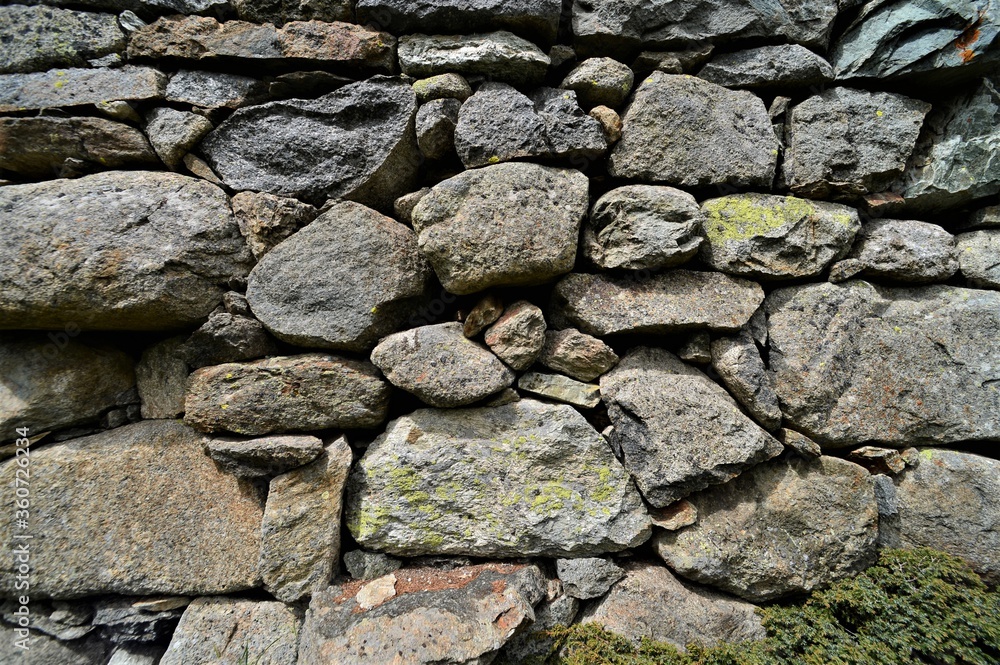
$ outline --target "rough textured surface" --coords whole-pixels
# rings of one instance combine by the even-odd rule
[[[416,118],[416,130],[418,146],[422,154],[429,159],[443,159],[449,157],[454,153],[455,145],[455,129],[462,103],[455,99],[436,99],[420,106]]]
[[[22,328],[60,328],[69,323],[81,328],[143,330],[167,329],[195,323],[209,314],[220,301],[223,291],[217,284],[248,274],[250,256],[231,213],[225,192],[204,181],[167,173],[137,172],[108,172],[73,180],[59,180],[0,188],[0,208],[7,219],[18,219],[17,225],[8,225],[6,238],[0,252],[0,326]]]
[[[400,65],[403,73],[420,78],[446,73],[456,73],[464,75],[486,75],[496,80],[526,85],[539,83],[546,73],[550,60],[537,46],[509,32],[499,31],[482,34],[464,35],[439,35],[431,36],[420,34],[404,36],[400,39],[398,52]]]
[[[165,107],[152,110],[147,116],[146,132],[155,151],[168,167],[175,170],[181,165],[184,155],[200,141],[213,127],[212,123],[206,118],[197,114]]]
[[[420,105],[436,99],[454,99],[463,102],[474,93],[467,80],[459,74],[451,73],[444,73],[415,81],[412,86]]]
[[[585,556],[637,546],[649,537],[649,519],[633,484],[600,435],[571,406],[546,404],[526,399],[499,407],[445,411],[425,409],[391,422],[386,432],[374,442],[352,472],[347,495],[347,523],[356,541],[364,547],[399,555],[436,554],[474,554],[478,556]]]
[[[774,378],[767,370],[755,342],[749,332],[745,330],[735,337],[723,337],[711,341],[711,360],[713,369],[717,372],[723,384],[730,392],[764,428],[772,431],[780,426],[782,417],[778,398],[774,388]]]
[[[372,362],[381,369],[390,383],[415,395],[430,406],[453,407],[470,404],[508,387],[513,383],[515,376],[498,358],[480,344],[466,338],[460,323],[453,322],[416,328],[386,336],[371,353]]]
[[[718,185],[768,188],[775,176],[778,147],[766,109],[759,98],[747,91],[733,91],[697,78],[653,72],[638,88],[623,117],[624,130],[608,161],[608,171],[612,176],[688,187]]]
[[[503,313],[486,331],[484,339],[486,343],[495,354],[510,367],[517,371],[525,370],[533,364],[540,353],[545,341],[546,323],[541,309],[527,301],[518,301],[506,308]]]
[[[551,369],[582,381],[592,381],[616,365],[619,359],[612,349],[600,340],[571,328],[562,330],[545,332],[545,341],[538,359],[541,364]]]
[[[182,69],[172,76],[166,88],[165,97],[167,101],[187,103],[197,107],[210,109],[223,108],[238,108],[262,96],[263,87],[260,81],[251,77],[221,72],[190,70]]]
[[[342,202],[335,205],[310,224],[267,253],[250,273],[247,298],[255,316],[278,338],[297,345],[363,351],[372,348],[379,338],[394,331],[415,312],[425,297],[429,286],[430,271],[419,252],[413,230],[358,203]]]
[[[958,261],[960,265],[962,274],[973,285],[982,288],[1000,289],[1000,231],[994,230],[983,230],[959,235],[956,239]]]
[[[584,61],[570,72],[563,80],[560,87],[575,91],[583,107],[590,108],[601,105],[617,109],[622,105],[632,88],[635,76],[629,67],[611,58],[591,58]]]
[[[654,507],[662,508],[691,493],[714,484],[725,483],[747,469],[781,453],[784,447],[740,411],[734,400],[719,386],[698,370],[683,363],[674,355],[661,349],[639,347],[624,357],[617,367],[601,379],[601,392],[614,428],[610,438],[613,447],[622,451],[623,463],[634,478],[645,499]]]
[[[166,75],[149,67],[125,66],[114,69],[58,69],[35,73],[0,75],[0,112],[5,112],[95,104],[105,101],[159,99],[163,97],[167,79]]]
[[[219,364],[253,359],[278,354],[278,345],[267,333],[260,322],[247,316],[235,315],[224,312],[217,312],[209,316],[208,321],[192,333],[179,351],[181,356],[192,369]]]
[[[253,478],[277,475],[312,462],[323,452],[323,444],[321,440],[313,436],[302,435],[298,436],[285,435],[256,438],[247,440],[223,438],[221,437],[208,439],[205,450],[223,471],[245,478]]]
[[[453,294],[473,293],[491,286],[537,284],[572,270],[580,225],[588,204],[588,180],[578,171],[511,162],[464,172],[437,185],[417,205],[413,213],[414,230],[418,233],[421,252],[427,257],[444,287]]]
[[[233,212],[240,229],[251,251],[258,260],[265,254],[302,227],[313,221],[318,215],[316,208],[292,198],[254,192],[241,192],[232,197],[231,202]]]
[[[515,636],[504,645],[497,662],[530,663],[532,658],[543,658],[549,655],[558,640],[546,636],[541,632],[554,629],[558,626],[570,626],[578,614],[580,603],[577,599],[567,595],[562,595],[549,602],[544,601],[535,608],[535,622],[526,630]]]
[[[136,385],[141,402],[141,417],[148,419],[173,418],[183,413],[187,379],[190,371],[186,363],[180,357],[180,347],[186,339],[182,336],[166,339],[145,349],[135,367]]]
[[[203,437],[180,423],[169,421],[147,421],[84,438],[31,451],[32,495],[32,592],[39,597],[70,598],[98,594],[192,594],[230,593],[254,587],[259,583],[256,562],[260,544],[261,502],[250,489],[219,470],[203,452]],[[14,559],[9,556],[0,569],[0,587],[5,594],[14,594]],[[12,542],[13,522],[0,523],[3,542]],[[13,477],[13,461],[0,466],[4,474]]]
[[[353,0],[229,0],[242,20],[261,23],[268,22],[278,25],[291,21],[350,21],[352,18]]]
[[[79,66],[87,64],[87,60],[125,51],[125,36],[113,14],[89,13],[46,7],[13,5],[0,8],[0,42],[4,43],[0,55],[0,73],[33,72],[60,66]]]
[[[453,33],[457,28],[466,32],[488,31],[500,28],[543,43],[550,42],[556,37],[562,6],[560,0],[439,0],[426,3],[417,3],[407,0],[357,0],[358,21],[363,24],[373,22],[394,34],[409,33]]]
[[[525,392],[537,395],[553,400],[570,404],[582,408],[595,408],[600,402],[600,390],[598,385],[583,383],[561,375],[545,374],[537,372],[527,372],[520,377],[517,384],[518,388]]]
[[[385,576],[399,569],[403,563],[399,560],[381,553],[375,553],[362,550],[355,550],[344,553],[343,558],[344,565],[349,575],[356,580],[370,580]]]
[[[844,259],[831,267],[830,280],[837,282],[846,280],[856,276],[917,283],[924,282],[943,281],[955,274],[959,266],[956,250],[956,238],[938,225],[909,220],[871,219],[863,225],[851,250]]]
[[[499,297],[491,293],[479,300],[469,311],[465,318],[463,326],[463,332],[465,336],[471,338],[476,336],[500,317],[504,310],[503,303]]]
[[[873,442],[897,446],[947,443],[966,440],[1000,440],[1000,423],[994,415],[1000,411],[1000,347],[995,332],[1000,326],[1000,293],[940,286],[899,289],[876,287],[860,280],[839,285],[825,284],[794,287],[773,292],[766,303],[770,344],[770,368],[775,374],[775,385],[787,423],[824,445],[836,447]]]
[[[793,459],[768,462],[749,470],[728,483],[688,497],[699,513],[697,524],[677,532],[663,531],[654,538],[654,547],[672,569],[684,577],[725,590],[755,602],[808,591],[855,574],[874,562],[878,515],[872,478],[861,466],[839,459],[824,457],[813,460]]]
[[[591,557],[592,558],[560,559],[556,561],[556,567],[558,578],[563,583],[566,594],[579,599],[590,599],[604,595],[613,585],[624,577],[626,573],[623,569],[614,563],[603,558]]]
[[[789,44],[760,47],[716,56],[699,71],[698,77],[716,84],[729,87],[754,89],[776,87],[786,88],[821,84],[833,79],[833,69],[823,58],[800,45]]]
[[[378,426],[385,419],[390,390],[375,367],[366,362],[315,353],[295,356],[278,357],[247,363],[235,363],[203,368],[191,374],[186,402],[185,422],[203,431],[225,430],[246,435],[257,435],[277,432]]]

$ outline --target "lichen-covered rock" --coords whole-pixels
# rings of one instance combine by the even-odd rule
[[[768,318],[769,364],[787,424],[827,447],[838,447],[877,442],[895,447],[941,444],[969,440],[1000,441],[1000,422],[994,415],[1000,411],[1000,342],[994,332],[1000,327],[1000,293],[944,286],[905,288],[879,288],[861,280],[841,284],[823,284],[792,287],[771,292],[765,305]]]
[[[760,98],[746,91],[735,91],[692,77],[653,72],[638,88],[624,115],[622,138],[616,145],[608,161],[608,169],[611,176],[688,187],[723,185],[769,188],[774,178],[778,154],[778,145],[766,110]]]
[[[415,234],[407,227],[357,203],[344,202],[336,204],[310,224],[297,232],[265,255],[249,275],[247,297],[255,316],[279,339],[298,345],[360,351],[372,348],[379,338],[394,331],[415,312],[426,295],[431,274],[418,249]]]
[[[623,452],[623,464],[632,475],[646,500],[654,507],[662,508],[691,493],[714,484],[725,483],[747,469],[783,452],[782,445],[742,413],[732,397],[700,371],[681,362],[676,356],[662,349],[639,347],[624,357],[617,367],[600,379],[601,393],[614,428],[610,438],[612,445]]]
[[[702,205],[704,216],[703,227],[706,241],[701,247],[700,258],[709,266],[727,273],[764,279],[782,279],[818,276],[832,261],[843,257],[850,250],[852,241],[861,226],[857,210],[843,205],[772,195],[747,193],[706,200]]]
[[[277,357],[246,363],[232,363],[198,369],[191,375],[186,402],[185,422],[202,431],[229,431],[246,435],[258,435],[276,432],[317,430],[331,428],[355,428],[376,427],[384,421],[387,411],[390,388],[381,378],[376,368],[366,362],[313,353],[295,356]]]
[[[540,353],[545,341],[546,324],[542,310],[528,301],[518,301],[506,308],[503,313],[486,331],[484,340],[493,352],[510,367],[517,371],[525,370],[533,364]]]
[[[205,451],[219,466],[223,471],[245,478],[255,478],[277,475],[312,462],[323,452],[323,442],[314,436],[300,435],[280,435],[243,440],[219,437],[207,439]]]
[[[262,96],[265,88],[262,82],[254,78],[230,73],[181,69],[172,76],[166,88],[165,97],[167,101],[186,103],[198,107],[210,109],[223,108],[237,109]]]
[[[598,385],[584,383],[561,375],[545,374],[537,372],[527,372],[520,377],[517,385],[522,391],[557,401],[567,403],[582,408],[595,408],[600,402],[600,390]]]
[[[204,437],[176,421],[144,421],[88,437],[31,450],[32,500],[32,593],[40,597],[71,598],[100,594],[142,595],[147,594],[203,595],[242,591],[260,584],[256,563],[260,545],[261,501],[235,478],[219,471],[203,451]],[[15,593],[15,559],[9,556],[0,566],[0,589],[7,597]],[[13,520],[0,522],[2,542],[14,542]],[[0,467],[0,471],[13,477],[13,459]]]
[[[768,372],[751,334],[745,330],[735,337],[722,337],[711,342],[711,361],[723,384],[732,394],[765,429],[772,431],[780,426],[782,417],[778,398],[773,385],[773,376]]]
[[[406,556],[425,554],[461,554],[490,557],[545,556],[587,556],[636,546],[649,538],[649,520],[637,491],[601,436],[571,406],[546,404],[527,399],[494,408],[444,410],[422,409],[390,423],[353,469],[347,492],[347,524],[356,541],[365,548]]]
[[[698,72],[698,77],[721,86],[752,89],[777,87],[788,88],[822,84],[833,79],[833,70],[828,62],[805,47],[795,44],[765,46],[716,56]]]
[[[451,73],[444,73],[415,81],[412,86],[419,103],[423,104],[436,99],[453,99],[463,102],[471,96],[473,92],[467,80],[459,74]]]
[[[626,575],[625,571],[619,566],[607,559],[596,557],[570,559],[560,559],[556,561],[556,567],[558,578],[562,583],[567,594],[579,599],[590,599],[604,595],[612,586]]]
[[[8,226],[0,255],[0,328],[61,328],[69,323],[84,329],[158,330],[196,324],[220,303],[224,289],[218,285],[232,278],[244,278],[250,267],[250,256],[231,212],[225,192],[203,180],[167,173],[122,171],[101,173],[73,180],[60,180],[0,187],[0,210],[19,223]]]
[[[180,349],[185,340],[185,336],[177,336],[159,342],[145,349],[135,367],[136,385],[141,404],[140,413],[144,419],[174,418],[183,413],[187,380],[190,370],[185,361],[181,358]]]
[[[959,267],[955,237],[936,224],[909,220],[873,219],[866,221],[861,228],[851,250],[844,259],[831,266],[830,281],[841,282],[856,276],[917,283],[943,281],[955,274]]]
[[[588,179],[579,171],[521,163],[506,163],[464,172],[437,185],[418,204],[413,213],[414,230],[419,234],[419,245],[444,287],[453,294],[473,293],[492,286],[538,284],[570,271],[574,263],[580,225],[588,207]]]
[[[982,230],[973,232],[961,234],[956,238],[957,246],[956,250],[962,274],[973,285],[983,288],[1000,289],[1000,231],[994,230]]]
[[[634,74],[628,66],[611,58],[591,58],[584,61],[570,72],[563,80],[560,87],[575,91],[582,105],[587,108],[602,105],[616,109],[621,106],[630,92],[634,81]]]
[[[874,561],[879,518],[871,476],[861,466],[836,458],[824,457],[810,461],[797,458],[767,462],[751,469],[729,482],[688,497],[698,510],[698,523],[683,530],[659,532],[654,539],[654,547],[671,568],[684,577],[728,591],[753,602],[765,601],[796,593],[806,592],[860,572]]]
[[[575,273],[568,275],[557,283],[553,293],[551,315],[556,326],[572,325],[589,334],[600,336],[621,333],[670,333],[702,328],[733,333],[747,322],[764,298],[763,290],[755,283],[717,273],[674,270],[658,275],[634,278]]]
[[[403,73],[420,78],[446,73],[456,73],[468,76],[488,76],[492,79],[516,84],[533,85],[542,81],[551,60],[534,44],[506,31],[497,31],[483,34],[461,35],[434,35],[414,34],[400,38],[398,50],[399,62]]]
[[[166,75],[152,68],[127,65],[116,69],[57,69],[35,73],[0,75],[0,112],[31,110],[59,107],[67,107],[119,100],[150,100],[163,98],[167,81]]]
[[[409,0],[357,0],[358,23],[374,23],[395,34],[417,33],[448,34],[459,32],[475,32],[499,29],[506,30],[543,43],[548,43],[555,39],[562,7],[561,0],[437,0],[433,2],[415,3]]]
[[[241,192],[232,197],[231,202],[234,215],[251,251],[258,260],[274,247],[294,233],[314,220],[318,214],[316,208],[292,198],[257,192]]]
[[[353,17],[353,0],[229,0],[241,19],[256,23],[273,23],[277,25],[292,21],[351,21]]]
[[[0,74],[39,71],[61,66],[83,66],[91,59],[125,51],[126,39],[114,14],[84,12],[41,6],[13,5],[0,7],[0,43],[4,44],[0,56]]]
[[[610,347],[601,340],[571,328],[562,330],[545,332],[545,341],[537,361],[547,367],[581,381],[592,381],[612,368],[619,362],[619,358]]]
[[[377,345],[371,355],[372,362],[381,369],[390,383],[415,395],[428,405],[440,407],[456,407],[472,403],[508,387],[513,383],[515,376],[498,358],[480,344],[467,339],[460,323],[451,322],[415,328],[388,336]]]
[[[457,124],[462,103],[454,99],[436,99],[420,106],[416,118],[416,131],[418,146],[422,154],[429,159],[444,159],[454,154],[455,144],[455,129]]]
[[[228,185],[238,190],[247,189],[321,202],[324,198],[344,198],[382,209],[390,209],[394,199],[409,190],[419,162],[414,126],[416,99],[411,87],[400,79],[375,77],[366,81],[351,84],[317,99],[278,101],[237,110],[204,140],[201,149],[211,166]]]

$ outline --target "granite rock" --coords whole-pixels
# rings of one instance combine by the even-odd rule
[[[806,86],[817,86],[834,79],[834,71],[828,62],[805,47],[795,44],[758,47],[716,56],[700,70],[698,77],[716,84],[728,87],[753,89],[768,88],[794,88]]]
[[[960,265],[962,274],[972,285],[981,288],[996,289],[1000,290],[1000,231],[994,230],[984,230],[961,234],[956,239],[958,261]]]
[[[521,300],[509,305],[503,313],[486,331],[484,341],[500,359],[515,371],[525,370],[533,364],[540,353],[545,341],[546,324],[542,310],[529,302]]]
[[[166,75],[152,68],[128,65],[114,69],[57,69],[36,73],[0,75],[0,113],[61,107],[70,107],[109,101],[136,100],[155,100],[163,98],[167,81]]]
[[[918,283],[948,280],[958,270],[959,262],[957,257],[955,237],[937,225],[913,220],[871,219],[865,222],[861,228],[851,250],[844,259],[831,266],[830,281],[841,282],[856,276],[860,277]]]
[[[549,43],[555,39],[562,9],[561,0],[438,0],[426,3],[416,3],[406,0],[358,0],[357,5],[358,22],[377,24],[383,29],[396,34],[418,33],[445,34],[460,32],[475,32],[500,29],[509,31],[538,42]]]
[[[744,408],[767,430],[773,431],[780,426],[782,417],[779,401],[773,385],[774,380],[764,363],[755,342],[750,333],[744,330],[737,337],[723,337],[713,340],[711,344],[711,360],[713,369],[717,372],[723,384]]]
[[[231,202],[233,212],[241,232],[254,256],[258,260],[274,247],[294,233],[314,220],[318,214],[316,208],[292,198],[248,191],[239,193],[232,197]]]
[[[506,31],[497,31],[488,33],[465,35],[433,35],[417,34],[404,36],[399,41],[398,53],[400,66],[404,74],[419,78],[424,78],[446,73],[455,73],[467,76],[488,76],[492,79],[522,85],[536,85],[542,81],[550,62],[549,58],[534,44]]]
[[[575,91],[582,105],[588,109],[597,106],[602,105],[613,108],[619,108],[624,102],[631,90],[634,80],[634,74],[628,66],[611,58],[588,58],[574,68],[563,80],[559,87]]]
[[[626,576],[625,570],[609,560],[598,557],[589,557],[570,559],[557,559],[556,564],[557,574],[567,594],[578,599],[584,600],[598,597],[604,595],[617,582]]]
[[[171,77],[165,92],[166,101],[184,103],[207,109],[215,109],[222,108],[235,109],[253,102],[264,95],[265,88],[262,82],[252,77],[222,72],[181,69]]]
[[[185,340],[184,335],[166,339],[144,349],[135,367],[136,385],[141,403],[141,416],[145,419],[153,419],[174,418],[183,413],[187,380],[190,370],[187,364],[181,357],[180,349]]]
[[[14,4],[0,8],[0,43],[4,44],[0,56],[0,74],[42,71],[56,67],[85,66],[88,60],[125,51],[126,39],[114,14],[82,12],[43,6],[27,6]]]
[[[177,170],[182,163],[183,158],[213,127],[212,123],[206,118],[197,114],[165,107],[153,109],[147,116],[146,133],[156,153],[169,168]]]
[[[312,462],[323,452],[323,442],[314,436],[302,435],[280,435],[245,440],[216,437],[207,440],[205,451],[218,465],[224,471],[246,479],[278,475]]]
[[[594,384],[586,384],[558,374],[547,374],[536,372],[527,372],[518,379],[517,387],[522,391],[553,400],[570,404],[576,407],[590,409],[596,407],[601,402],[599,386]]]
[[[592,381],[609,370],[617,364],[619,359],[612,349],[598,338],[582,333],[572,327],[562,330],[545,332],[545,341],[538,358],[538,362],[551,369],[581,381]]]

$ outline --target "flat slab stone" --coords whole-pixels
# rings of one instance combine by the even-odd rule
[[[165,96],[168,101],[181,102],[208,109],[223,108],[239,108],[259,96],[263,96],[264,89],[263,82],[251,77],[228,73],[182,69],[172,76],[167,86]]]
[[[562,7],[561,0],[437,0],[432,3],[416,3],[406,0],[357,0],[357,21],[362,24],[375,23],[385,30],[394,34],[420,33],[445,34],[460,32],[474,32],[500,29],[519,34],[526,38],[544,43],[552,42],[556,38]]]
[[[600,390],[598,385],[584,383],[558,374],[546,374],[538,372],[527,372],[518,379],[518,388],[523,391],[582,408],[595,408],[600,402]]]
[[[168,77],[154,68],[129,65],[113,69],[55,69],[38,73],[0,75],[0,111],[5,113],[18,111],[75,106],[121,100],[151,100],[163,98]]]
[[[0,73],[31,72],[62,66],[85,66],[88,60],[125,51],[126,39],[114,14],[81,12],[42,6],[11,5],[0,8],[0,41],[5,46],[0,53]]]
[[[225,471],[244,478],[257,478],[281,474],[309,463],[316,459],[324,450],[323,442],[314,436],[300,435],[280,435],[248,439],[248,440],[218,437],[209,439],[206,448],[206,453]]]
[[[492,79],[516,84],[533,85],[541,82],[551,61],[535,44],[506,31],[497,31],[488,33],[459,35],[433,35],[416,34],[400,37],[398,50],[399,62],[403,73],[418,78],[423,78],[446,73],[456,73],[468,76],[487,76]]]
[[[818,85],[833,79],[834,75],[833,69],[828,62],[805,47],[795,44],[767,46],[718,55],[702,68],[698,74],[699,78],[727,87],[754,89],[779,87],[783,88]]]

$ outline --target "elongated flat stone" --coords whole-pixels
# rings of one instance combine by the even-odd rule
[[[152,68],[127,65],[117,69],[56,69],[37,73],[0,75],[0,112],[6,112],[96,104],[107,101],[163,99],[168,76]]]

